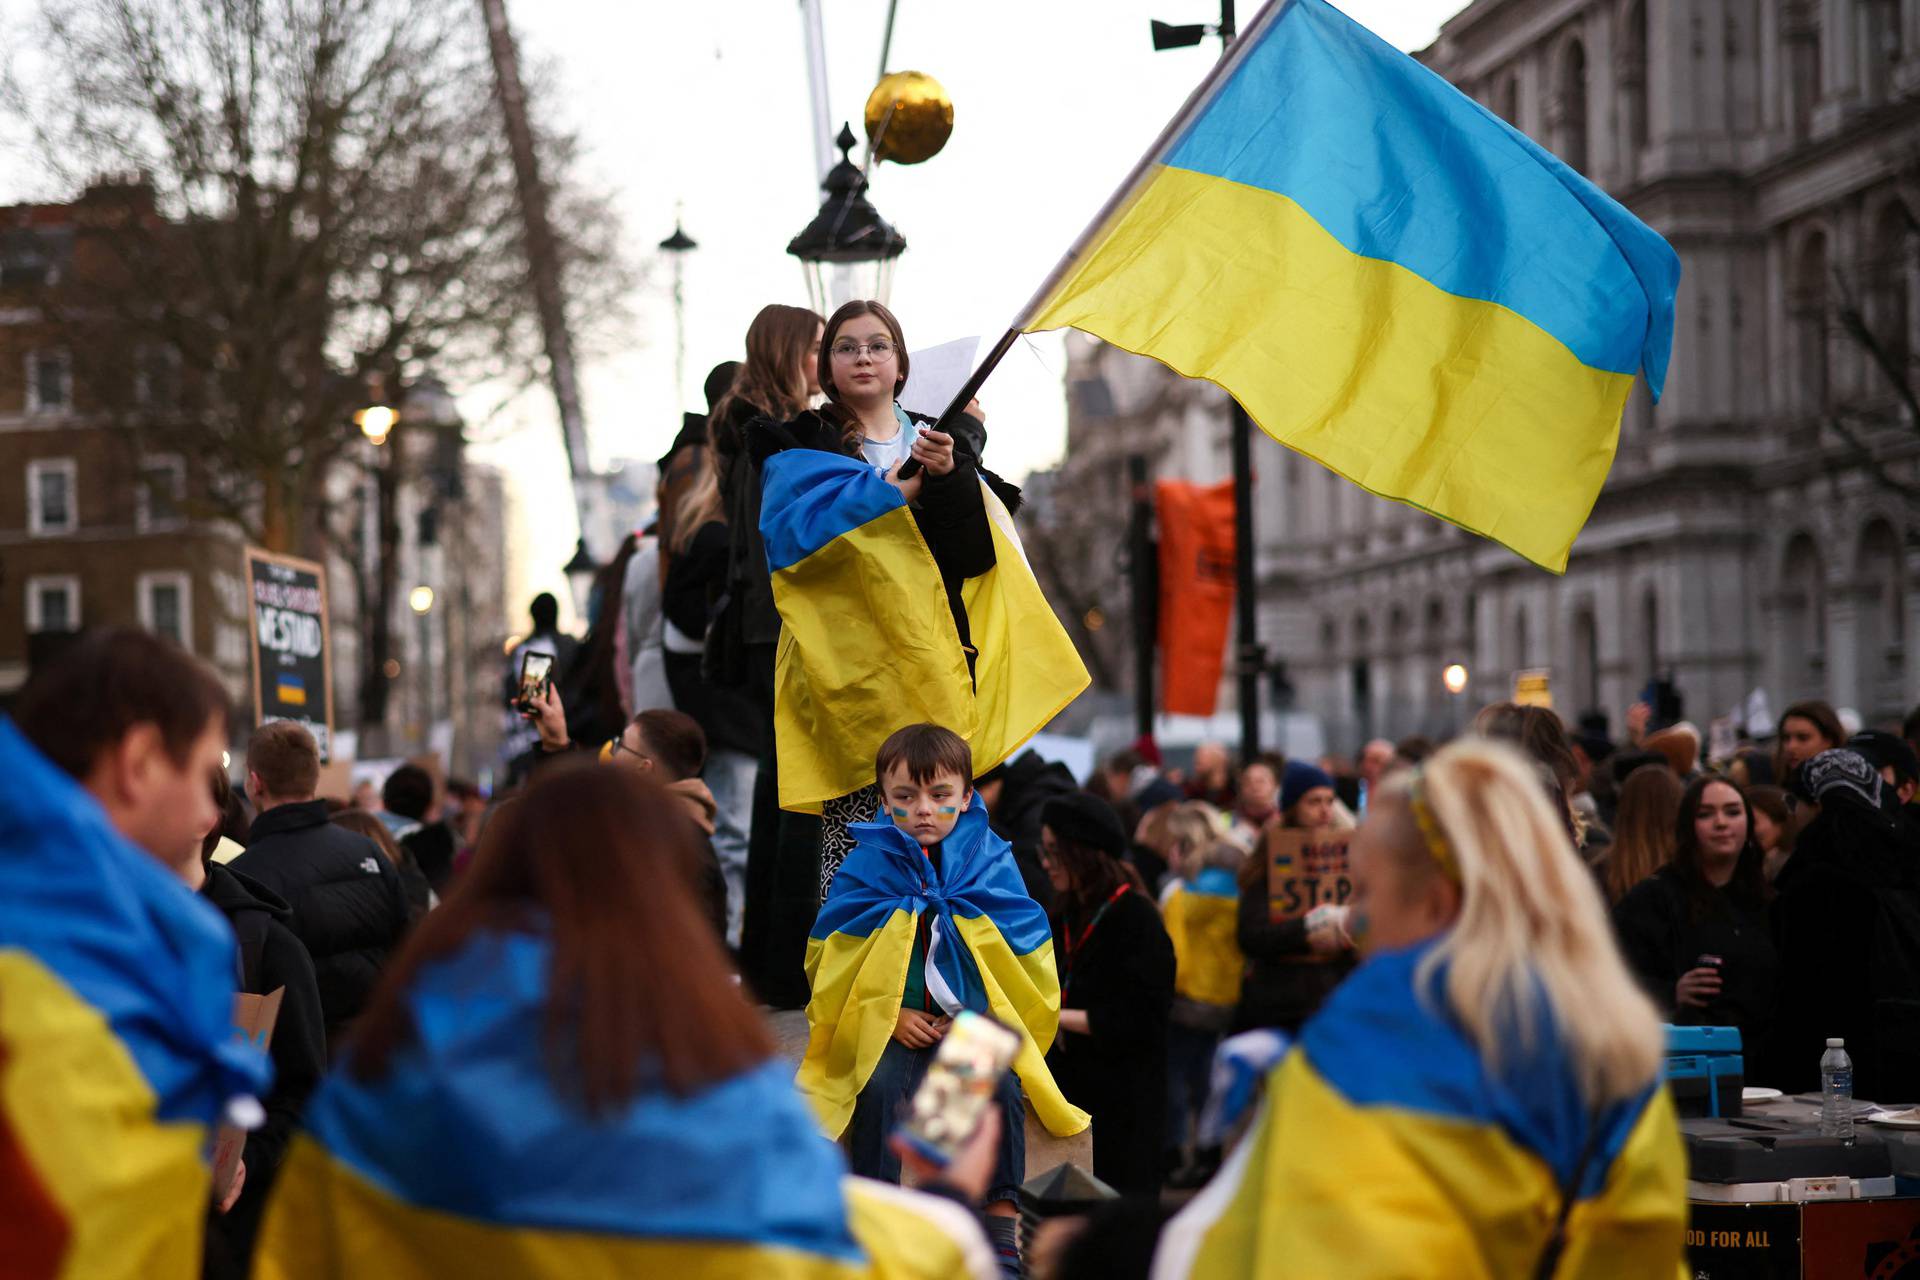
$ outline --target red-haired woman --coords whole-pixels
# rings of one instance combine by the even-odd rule
[[[693,902],[693,830],[675,797],[626,768],[557,764],[490,821],[473,864],[392,965],[340,1065],[314,1096],[268,1212],[255,1272],[269,1280],[331,1280],[370,1275],[470,1274],[512,1278],[600,1275],[761,1274],[822,1278],[861,1273],[866,1260],[908,1275],[993,1274],[992,1256],[970,1215],[954,1204],[853,1180],[797,1092],[764,1024],[731,980],[723,949]]]

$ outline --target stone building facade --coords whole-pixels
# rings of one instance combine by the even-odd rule
[[[1614,471],[1562,578],[1424,514],[1374,496],[1263,438],[1256,442],[1256,515],[1262,639],[1286,668],[1273,687],[1324,720],[1334,745],[1350,749],[1367,736],[1450,731],[1480,702],[1508,695],[1517,669],[1549,668],[1560,711],[1620,713],[1656,675],[1674,679],[1689,717],[1704,723],[1764,688],[1775,711],[1794,697],[1819,696],[1881,722],[1920,702],[1920,660],[1908,660],[1906,638],[1920,633],[1920,434],[1893,381],[1920,379],[1913,334],[1920,331],[1920,0],[1475,0],[1448,22],[1421,60],[1587,174],[1672,242],[1683,262],[1671,375],[1658,407],[1639,388],[1628,404]],[[1167,473],[1207,481],[1227,474],[1224,398],[1120,352],[1078,341],[1070,350],[1070,439],[1062,484],[1104,455],[1091,441],[1130,408],[1110,387],[1128,384],[1133,408],[1169,395],[1183,405],[1132,429]],[[1457,699],[1441,686],[1444,667],[1466,665],[1471,684]],[[1849,316],[1865,324],[1871,343],[1847,329]]]

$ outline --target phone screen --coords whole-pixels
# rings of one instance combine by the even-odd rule
[[[535,651],[527,651],[523,656],[516,702],[523,707],[529,706],[541,694],[549,679],[554,660],[552,655]]]
[[[973,1135],[986,1108],[994,1102],[999,1083],[1020,1050],[1020,1035],[990,1018],[964,1010],[954,1020],[940,1044],[899,1130],[900,1136],[926,1159],[943,1168]]]

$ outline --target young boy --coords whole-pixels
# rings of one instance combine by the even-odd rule
[[[963,738],[939,726],[924,723],[897,731],[879,749],[875,767],[885,819],[849,826],[856,845],[840,868],[812,930],[807,951],[809,1044],[797,1078],[832,1137],[845,1137],[855,1174],[898,1182],[901,1163],[888,1142],[955,1014],[966,1008],[1023,1031],[1021,1053],[998,1091],[1003,1117],[1001,1148],[985,1208],[1003,1268],[1014,1262],[1015,1197],[1024,1175],[1024,1095],[1051,1133],[1064,1136],[1084,1130],[1089,1118],[1062,1097],[1043,1060],[1058,1027],[1059,991],[1047,918],[1027,894],[1009,844],[989,829],[985,807],[973,794],[971,751]]]

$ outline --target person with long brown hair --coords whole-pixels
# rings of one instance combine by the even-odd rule
[[[1630,891],[1670,861],[1675,849],[1675,823],[1685,786],[1670,768],[1646,764],[1629,775],[1621,789],[1612,844],[1603,865],[1603,879],[1610,903],[1616,904]]]
[[[702,921],[692,895],[693,829],[675,798],[631,769],[572,763],[553,766],[489,822],[473,864],[394,962],[340,1063],[313,1099],[265,1222],[257,1272],[271,1280],[339,1280],[362,1275],[462,1273],[519,1279],[599,1274],[755,1274],[757,1267],[808,1279],[844,1275],[849,1263],[884,1252],[911,1275],[992,1274],[985,1241],[955,1206],[849,1182],[840,1152],[820,1134],[763,1022],[730,978],[721,942]],[[890,1257],[911,1236],[915,1258]]]
[[[1122,1193],[1153,1193],[1160,1187],[1166,1119],[1168,1030],[1176,976],[1173,947],[1153,899],[1136,871],[1122,860],[1129,842],[1117,813],[1102,799],[1083,791],[1049,799],[1043,809],[1042,858],[1055,894],[1052,928],[1061,990],[1060,1035],[1048,1060],[1056,1081],[1069,1100],[1093,1116],[1093,1173]]]
[[[754,757],[746,846],[744,909],[739,941],[742,972],[760,998],[779,1008],[800,1008],[808,998],[802,959],[813,906],[806,901],[814,878],[802,866],[797,874],[782,875],[784,864],[810,861],[818,842],[818,818],[779,809],[773,727],[775,654],[781,631],[760,526],[763,473],[748,439],[803,413],[819,391],[816,372],[824,318],[807,308],[771,303],[754,316],[745,339],[747,359],[713,407],[709,429],[715,494],[727,533],[724,565],[718,582],[696,573],[675,577],[675,603],[704,601],[708,616],[698,674],[710,700],[745,701],[752,714],[728,716],[729,726],[716,735],[720,712],[703,722],[725,765],[709,781],[719,783],[731,814],[740,811],[731,783],[742,781],[735,753]]]
[[[1752,835],[1751,810],[1741,789],[1725,777],[1703,774],[1685,787],[1674,815],[1673,855],[1666,865],[1623,895],[1612,914],[1623,954],[1645,988],[1677,1024],[1739,1027],[1749,1062],[1767,1062],[1778,1000],[1780,967],[1767,914],[1763,856]],[[1643,767],[1627,779],[1630,785],[1642,774],[1664,772],[1656,767]]]
[[[1822,700],[1812,699],[1793,703],[1782,712],[1777,723],[1773,778],[1775,785],[1790,786],[1793,771],[1821,752],[1845,746],[1847,733],[1832,705]]]

